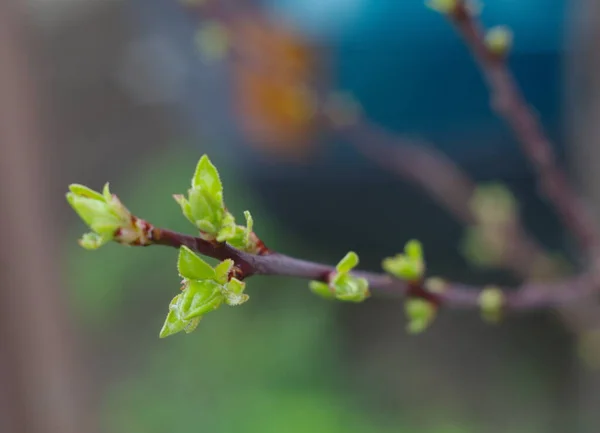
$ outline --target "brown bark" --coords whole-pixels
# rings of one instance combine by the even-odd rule
[[[0,383],[0,424],[2,431],[24,433],[52,432],[71,433],[89,432],[80,424],[81,411],[75,393],[78,375],[72,357],[72,342],[67,331],[64,295],[61,287],[53,217],[49,212],[47,188],[48,182],[43,146],[44,140],[38,117],[38,102],[31,73],[27,26],[19,7],[22,3],[11,0],[2,0],[0,4],[0,222],[3,240],[0,249]]]

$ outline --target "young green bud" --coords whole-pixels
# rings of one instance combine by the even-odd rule
[[[511,48],[513,39],[513,35],[511,30],[507,27],[503,26],[498,26],[492,28],[488,30],[485,36],[485,44],[489,51],[494,54],[503,57],[507,55]]]
[[[207,263],[186,246],[182,246],[179,251],[178,266],[178,273],[184,278],[191,280],[204,280],[209,279],[211,280],[216,278],[215,270]]]
[[[112,236],[106,236],[108,235],[103,236],[96,233],[91,232],[89,233],[85,233],[79,241],[80,246],[81,246],[85,249],[89,250],[93,250],[97,249],[112,239]]]
[[[332,300],[335,299],[335,289],[330,288],[328,284],[318,281],[310,281],[309,286],[310,290],[315,294],[324,298]]]
[[[347,273],[349,272],[358,265],[359,261],[358,255],[354,252],[348,252],[341,260],[336,267],[337,272],[340,274]]]
[[[479,303],[481,310],[482,318],[491,323],[497,323],[501,318],[502,310],[505,300],[505,296],[503,292],[500,288],[492,286],[487,286],[481,292],[479,298]]]
[[[92,190],[85,186],[77,184],[69,185],[70,190],[66,195],[67,200],[72,207],[84,222],[94,231],[84,235],[80,241],[81,246],[87,249],[95,249],[112,240],[125,244],[149,245],[150,241],[151,226],[143,221],[134,217],[115,195],[111,194],[107,183],[104,187],[102,194]]]
[[[217,170],[206,155],[203,155],[196,167],[187,198],[182,195],[174,195],[173,197],[180,206],[185,217],[200,230],[200,237],[208,241],[226,242],[238,249],[251,253],[257,253],[258,244],[257,239],[253,232],[253,220],[250,212],[245,211],[246,227],[237,225],[234,216],[226,210],[223,199],[223,187]]]
[[[427,329],[427,327],[431,324],[435,317],[437,310],[436,306],[430,302],[426,300],[418,298],[408,298],[405,302],[405,313],[408,320],[407,331],[412,334],[420,333]]]
[[[363,302],[366,298],[370,296],[367,279],[355,277],[347,274],[337,274],[333,282],[335,289],[337,299],[341,301],[352,302]]]
[[[203,155],[197,164],[188,194],[187,200],[183,195],[175,195],[173,196],[177,203],[181,206],[184,216],[202,232],[202,237],[211,240],[215,239],[224,225],[232,224],[233,217],[224,209],[222,184],[217,170],[206,155]]]
[[[361,302],[370,296],[368,282],[366,279],[354,276],[350,274],[351,270],[358,265],[359,260],[357,254],[353,252],[349,252],[336,266],[336,271],[332,272],[329,277],[329,284],[317,281],[310,281],[309,286],[312,292],[326,299],[337,299],[341,301],[352,302]]]
[[[245,288],[246,284],[243,282],[233,277],[225,286],[222,292],[225,298],[225,301],[228,305],[233,306],[241,305],[249,299],[249,296],[243,292]]]
[[[425,272],[425,263],[423,257],[422,247],[419,241],[411,240],[405,245],[405,253],[384,259],[382,263],[382,266],[384,270],[398,278],[408,281],[416,281],[421,280]]]

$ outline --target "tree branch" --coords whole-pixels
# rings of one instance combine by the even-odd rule
[[[275,252],[270,252],[263,255],[254,255],[239,250],[224,243],[210,242],[200,238],[163,229],[152,227],[152,244],[178,248],[184,245],[199,253],[219,260],[232,259],[239,270],[236,278],[243,279],[254,275],[277,276],[286,276],[327,282],[331,274],[336,269],[332,266],[298,259]],[[425,282],[408,283],[386,274],[361,271],[356,271],[351,274],[368,280],[371,291],[380,295],[398,298],[409,297],[425,299],[441,307],[451,307],[461,309],[479,309],[480,288],[464,284],[445,282],[439,293],[428,289]],[[505,293],[504,310],[509,311],[531,310],[552,307],[573,302],[583,297],[591,295],[598,283],[592,274],[586,273],[554,283],[526,283],[516,289],[503,289]]]
[[[541,190],[552,203],[565,224],[577,240],[589,259],[596,261],[600,254],[600,239],[591,214],[576,192],[570,187],[565,174],[557,164],[552,145],[533,110],[526,102],[511,72],[507,66],[505,56],[499,55],[489,49],[485,41],[485,31],[475,16],[469,9],[465,0],[458,0],[457,6],[448,16],[472,53],[475,60],[478,64],[490,90],[492,107],[510,126],[521,143],[524,153],[531,162],[537,173]]]

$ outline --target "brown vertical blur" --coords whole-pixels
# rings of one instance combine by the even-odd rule
[[[49,210],[47,149],[39,116],[39,98],[31,72],[37,70],[32,63],[32,49],[28,24],[17,0],[1,0],[0,5],[0,225],[2,231],[0,250],[0,428],[2,432],[28,433],[49,432],[72,433],[90,432],[80,424],[81,412],[76,394],[78,374],[73,358],[72,340],[68,331],[64,294],[60,284],[58,254],[55,250],[56,240],[55,219]]]
[[[596,0],[585,0],[580,2],[573,2],[571,13],[571,30],[568,36],[571,49],[571,56],[567,64],[567,107],[566,111],[569,130],[569,137],[578,176],[584,192],[597,216],[600,225],[600,55],[598,45],[600,38],[600,3]],[[576,361],[578,375],[573,385],[575,389],[573,395],[577,418],[582,424],[582,431],[596,431],[600,418],[598,407],[600,403],[600,303],[588,303],[578,306],[576,313],[584,326],[580,336],[580,348]]]

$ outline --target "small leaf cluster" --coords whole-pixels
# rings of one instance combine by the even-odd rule
[[[420,333],[426,330],[435,318],[437,311],[437,307],[432,303],[424,299],[416,298],[408,298],[404,303],[406,317],[409,319],[406,328],[407,332],[414,334]]]
[[[405,246],[405,250],[404,254],[397,254],[396,256],[383,259],[382,266],[385,271],[400,279],[408,281],[417,281],[422,279],[425,272],[425,265],[422,246],[420,242],[416,240],[410,240]]]
[[[253,220],[250,212],[245,210],[246,226],[237,225],[234,216],[225,208],[223,196],[223,187],[217,170],[206,155],[203,155],[198,163],[191,183],[191,187],[188,191],[188,197],[181,195],[174,195],[175,199],[182,209],[184,215],[200,232],[200,237],[208,241],[226,242],[239,249],[253,253],[257,251],[257,241],[253,233]]]
[[[387,258],[382,262],[383,269],[388,273],[411,284],[422,284],[426,270],[422,246],[420,242],[416,240],[411,240],[405,244],[404,254],[397,254],[396,256]],[[408,297],[404,304],[406,316],[408,320],[407,331],[411,333],[418,333],[422,332],[431,324],[435,317],[437,312],[437,306],[427,300],[414,297]],[[424,288],[427,289],[427,283]]]
[[[83,248],[91,250],[96,249],[108,242],[114,240],[126,244],[131,244],[135,243],[143,245],[149,242],[142,221],[132,217],[131,213],[121,202],[116,195],[110,193],[108,182],[106,183],[101,194],[83,185],[72,183],[66,196],[68,202],[84,222],[91,228],[92,232],[84,234],[79,243]]]
[[[247,301],[249,296],[244,293],[245,283],[231,276],[234,265],[233,260],[229,259],[225,260],[213,268],[201,258],[184,245],[180,250],[178,261],[178,271],[183,280],[182,292],[173,298],[169,307],[169,312],[159,336],[164,338],[182,331],[189,333],[195,329],[203,316],[219,307],[224,303],[231,306],[239,305]]]
[[[310,281],[309,286],[312,292],[326,299],[336,299],[341,301],[354,302],[361,302],[370,296],[368,281],[364,278],[353,276],[350,272],[358,265],[359,261],[358,255],[354,252],[349,252],[337,265],[335,271],[330,274],[328,279],[328,283],[317,281]]]

